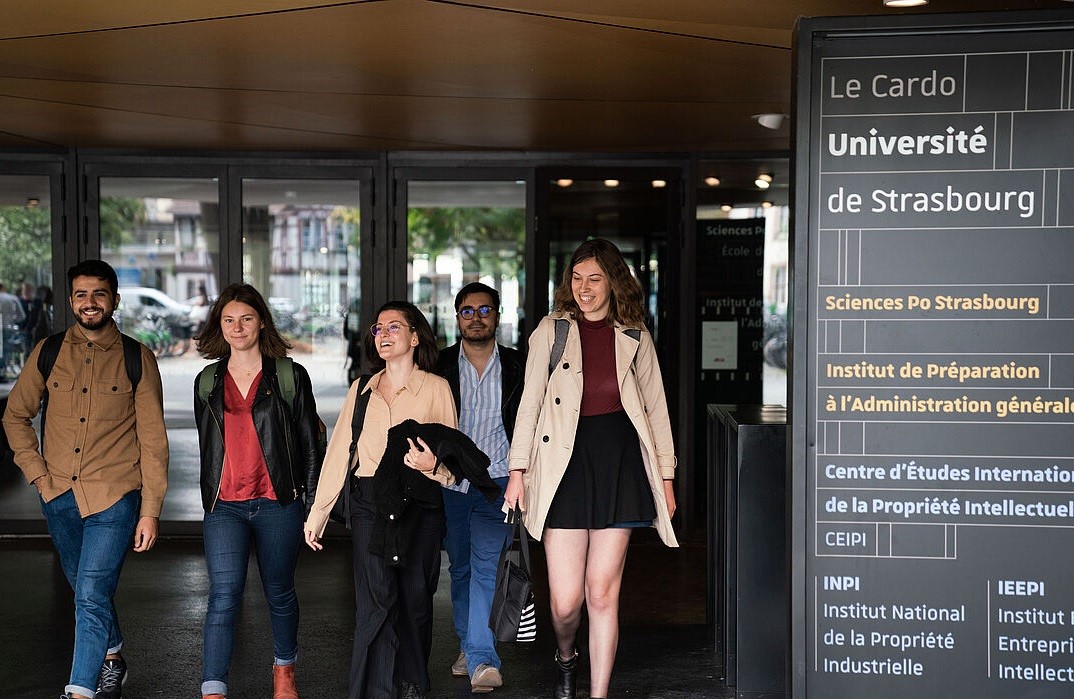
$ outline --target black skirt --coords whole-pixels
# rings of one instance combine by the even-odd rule
[[[647,478],[639,438],[633,425],[624,410],[608,414],[580,417],[576,433],[573,453],[551,504],[544,526],[552,528],[577,529],[597,529],[650,522],[657,516],[652,492]]]

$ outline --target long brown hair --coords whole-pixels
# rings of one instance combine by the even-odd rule
[[[563,312],[578,320],[582,315],[574,298],[572,287],[572,277],[575,267],[585,260],[594,259],[606,276],[610,291],[610,301],[607,319],[608,323],[617,322],[626,326],[641,329],[646,328],[642,286],[632,274],[620,250],[610,241],[599,237],[583,242],[575,251],[554,294],[553,310]]]
[[[233,301],[241,302],[253,308],[263,325],[259,333],[259,348],[262,354],[272,358],[285,357],[292,344],[282,337],[276,327],[270,310],[261,294],[252,285],[235,283],[227,286],[214,303],[197,339],[197,351],[206,359],[219,359],[230,356],[231,348],[225,340],[221,327],[222,310],[229,303]]]
[[[409,326],[417,333],[419,344],[413,351],[413,357],[416,365],[424,371],[431,373],[435,371],[438,360],[439,353],[435,336],[424,314],[413,304],[405,301],[389,301],[381,306],[373,317],[377,319],[382,312],[394,310],[403,314]],[[371,369],[375,372],[384,368],[386,363],[376,350],[375,337],[369,327],[364,330],[364,345],[367,357],[369,357]]]

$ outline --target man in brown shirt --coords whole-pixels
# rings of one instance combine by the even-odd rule
[[[67,330],[51,371],[46,378],[37,368],[44,341],[35,347],[9,397],[3,423],[17,465],[40,493],[42,509],[65,574],[75,593],[75,638],[71,675],[63,696],[75,699],[120,699],[127,666],[119,653],[124,644],[112,602],[131,537],[135,552],[149,551],[156,541],[158,520],[167,486],[168,444],[164,421],[161,378],[153,353],[140,344],[141,376],[135,388],[127,373],[121,336],[112,316],[119,301],[117,276],[113,268],[101,260],[85,260],[67,271],[70,301],[77,323]],[[42,449],[31,422],[38,412],[47,390],[48,402]]]

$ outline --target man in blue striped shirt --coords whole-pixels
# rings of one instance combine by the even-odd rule
[[[454,676],[470,676],[472,693],[486,693],[503,684],[501,663],[488,622],[499,556],[511,528],[504,523],[502,492],[508,480],[507,457],[520,398],[525,367],[525,357],[517,350],[496,344],[496,332],[499,324],[500,298],[496,290],[477,281],[464,286],[454,298],[460,341],[440,352],[438,371],[450,383],[459,416],[459,429],[470,437],[490,458],[489,474],[501,488],[501,497],[491,504],[465,480],[443,491],[447,524],[444,549],[448,552],[454,625],[460,640],[460,654],[451,669]]]

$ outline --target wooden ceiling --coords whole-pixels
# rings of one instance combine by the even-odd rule
[[[465,150],[766,152],[789,148],[789,124],[773,131],[759,126],[751,114],[789,112],[793,29],[797,17],[892,13],[875,0],[367,0],[307,2],[296,0],[108,0],[4,0],[0,5],[0,148],[27,147],[320,151]],[[924,13],[1072,7],[1062,0],[933,0]]]

